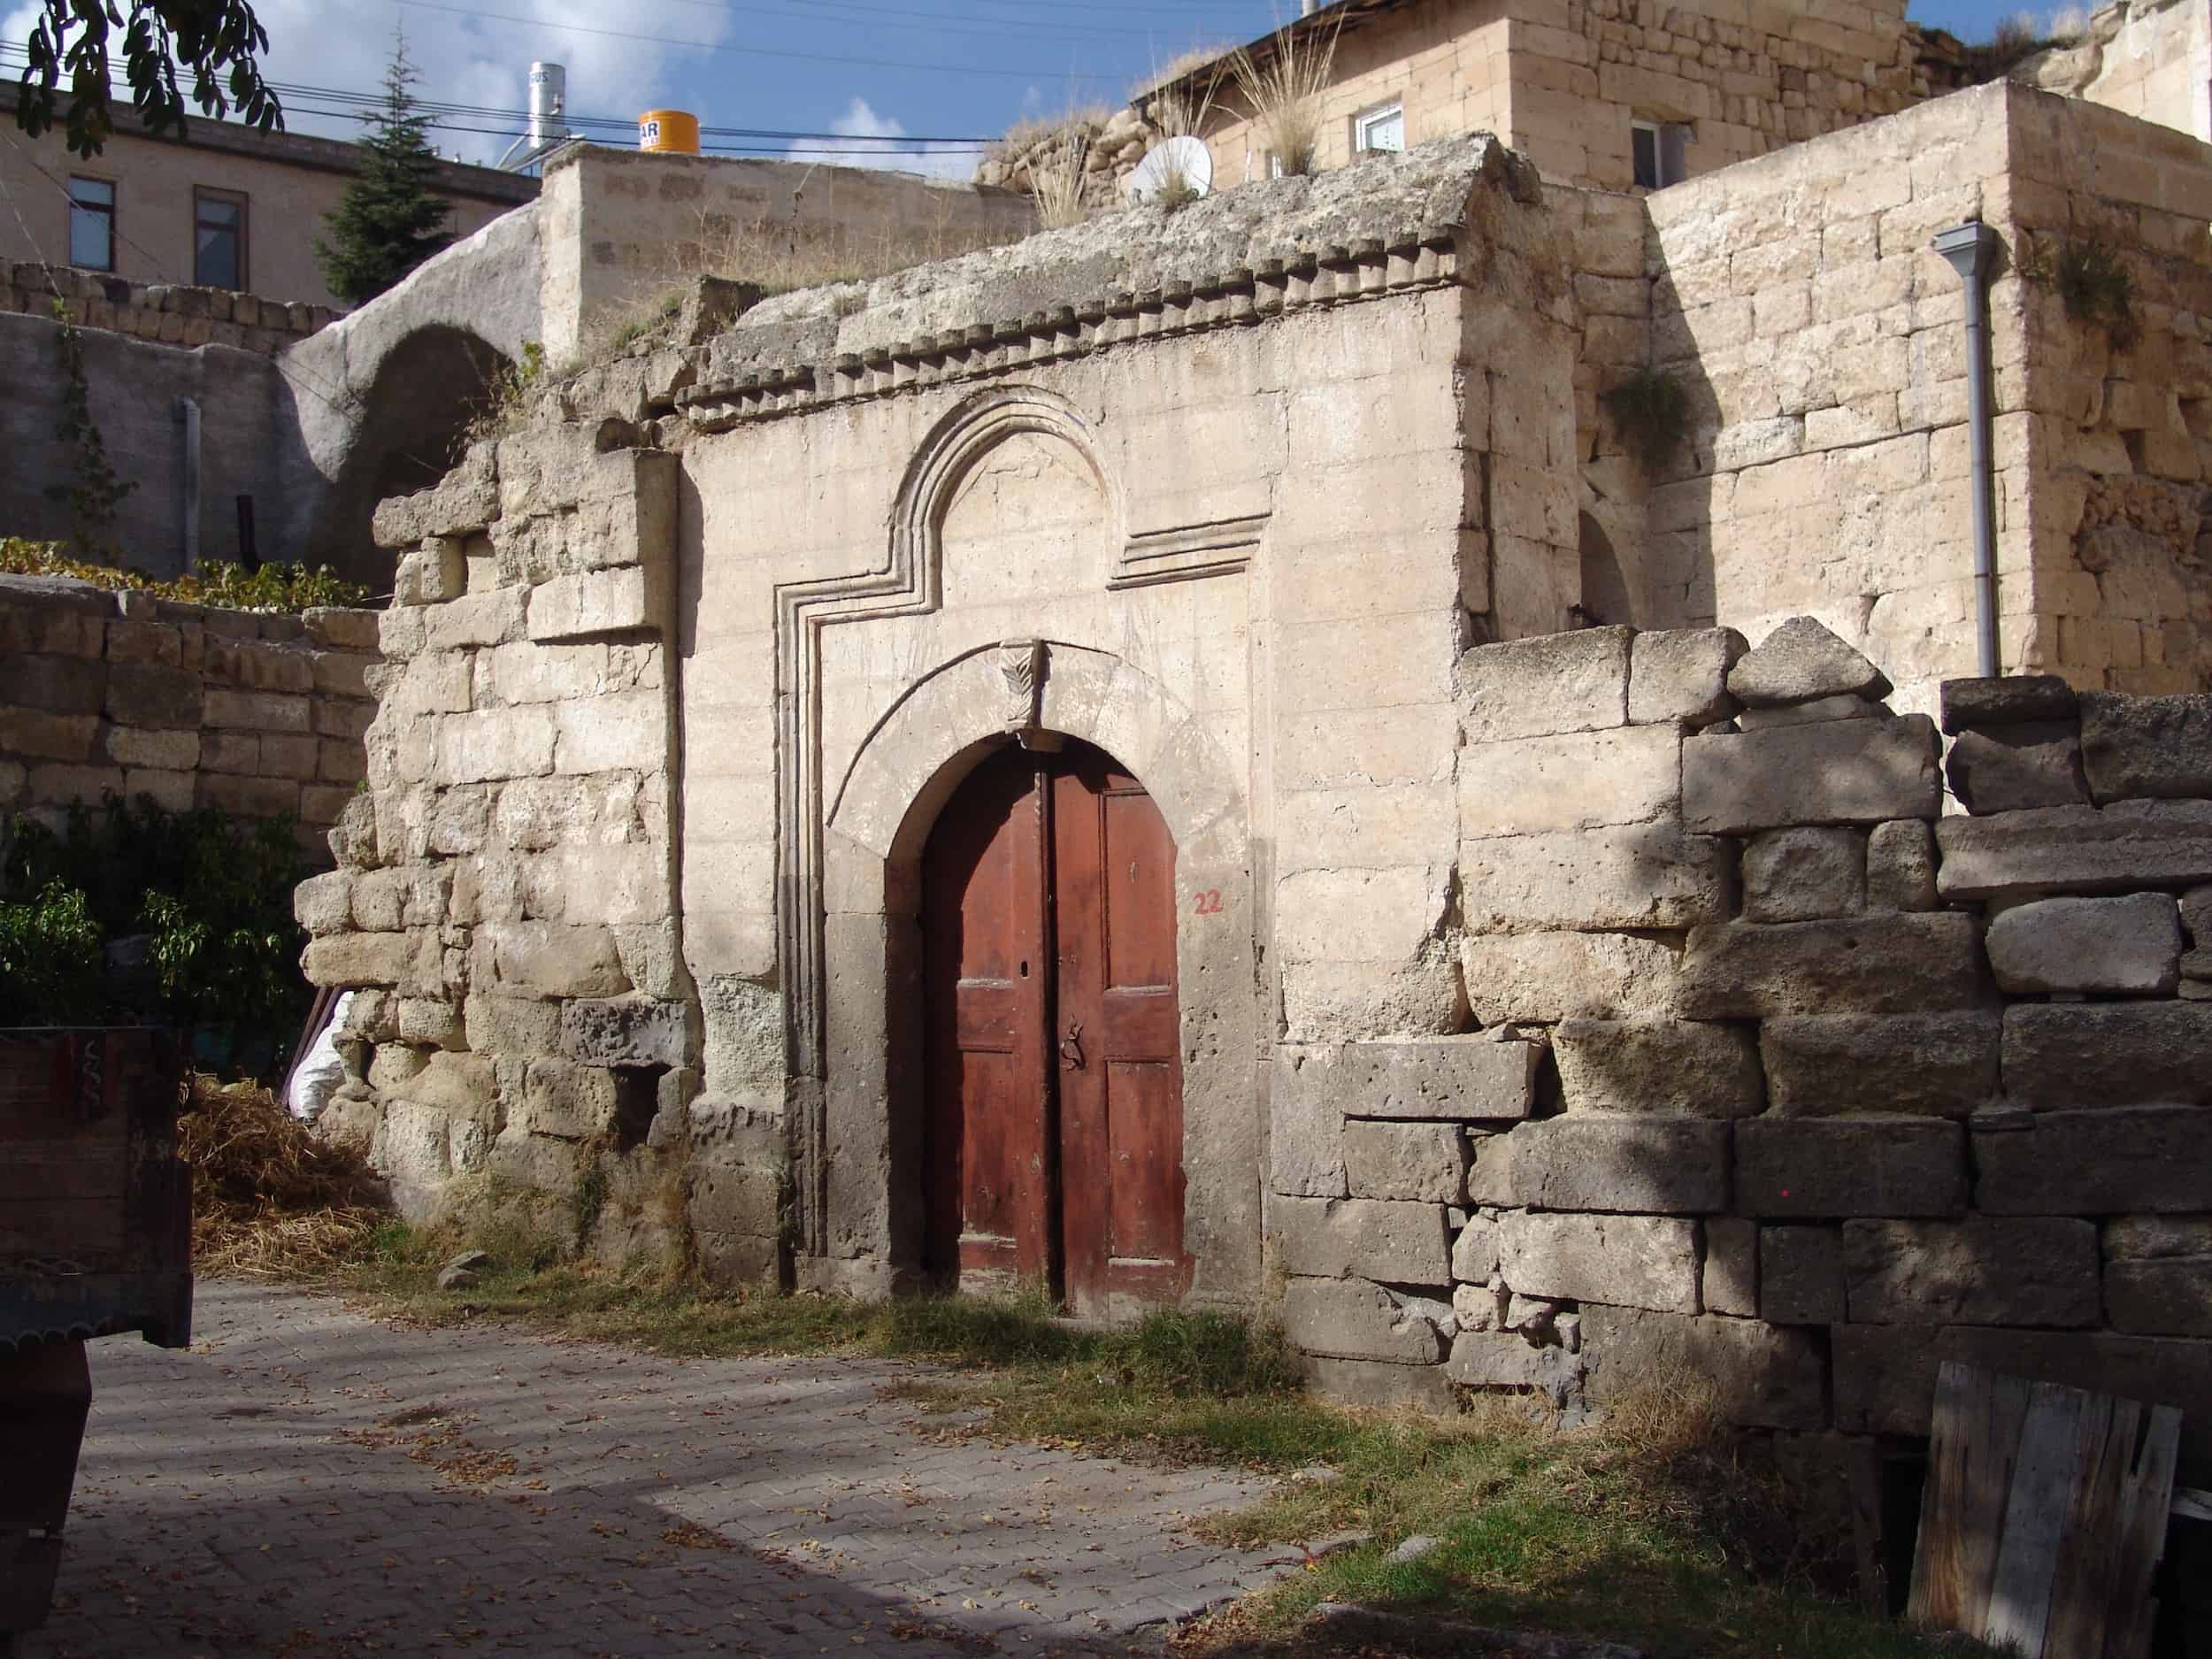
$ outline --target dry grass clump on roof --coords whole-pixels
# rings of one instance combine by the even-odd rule
[[[1238,91],[1284,175],[1301,176],[1313,173],[1317,163],[1322,121],[1322,98],[1331,82],[1341,19],[1326,35],[1317,29],[1287,28],[1279,33],[1266,58],[1256,60],[1248,50],[1240,49],[1230,61],[1230,70]]]
[[[392,1212],[387,1185],[367,1163],[365,1147],[321,1139],[288,1112],[270,1090],[250,1083],[227,1084],[200,1074],[193,1079],[187,1112],[179,1121],[179,1152],[193,1171],[193,1270],[211,1276],[300,1279],[334,1271],[355,1255]]]

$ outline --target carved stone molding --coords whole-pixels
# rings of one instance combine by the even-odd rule
[[[1259,547],[1270,514],[1264,513],[1143,533],[1128,538],[1107,585],[1112,589],[1241,572],[1248,569]]]

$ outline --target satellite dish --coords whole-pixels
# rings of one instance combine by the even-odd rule
[[[1182,135],[1165,139],[1147,153],[1130,176],[1128,193],[1131,202],[1141,204],[1161,199],[1164,194],[1179,203],[1207,195],[1213,180],[1213,162],[1206,143],[1194,136]]]

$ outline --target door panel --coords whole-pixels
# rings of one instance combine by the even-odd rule
[[[947,805],[925,853],[923,877],[929,1109],[926,1125],[930,1265],[964,1289],[982,1289],[1012,1277],[1045,1282],[1079,1312],[1109,1315],[1133,1302],[1174,1301],[1188,1285],[1183,1253],[1182,1101],[1175,970],[1174,846],[1151,798],[1102,751],[1074,742],[1057,756],[1009,750],[984,764]]]

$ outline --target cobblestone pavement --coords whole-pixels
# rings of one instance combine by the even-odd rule
[[[1133,1632],[1190,1615],[1266,1582],[1285,1558],[1201,1545],[1182,1531],[1188,1517],[1256,1497],[1261,1483],[1210,1470],[1164,1471],[1058,1450],[960,1440],[882,1386],[922,1367],[856,1358],[673,1361],[495,1327],[424,1333],[379,1325],[325,1298],[229,1283],[202,1285],[191,1351],[165,1353],[126,1337],[92,1345],[95,1397],[53,1619],[21,1644],[25,1659],[163,1659],[527,1654],[537,1659],[648,1659],[708,1654],[814,1656],[863,1649],[912,1657],[1118,1651]]]

